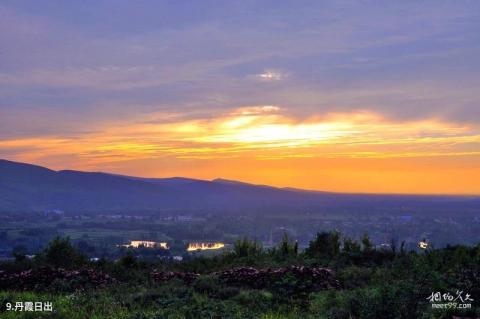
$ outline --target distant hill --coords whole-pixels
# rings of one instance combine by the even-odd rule
[[[4,160],[0,160],[0,211],[40,211],[58,209],[67,212],[126,212],[139,214],[166,211],[202,213],[213,212],[256,212],[260,211],[273,212],[287,211],[291,212],[308,210],[317,211],[323,209],[357,209],[361,212],[371,208],[376,210],[406,207],[438,207],[442,209],[449,206],[465,209],[475,209],[480,207],[479,197],[457,197],[397,195],[377,195],[345,194],[309,191],[287,188],[279,188],[220,179],[210,181],[178,177],[168,178],[143,178],[95,172],[85,172],[69,170],[55,171],[40,166]]]

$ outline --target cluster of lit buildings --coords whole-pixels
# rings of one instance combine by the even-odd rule
[[[144,241],[145,240],[132,240],[129,244],[119,245],[127,248],[139,248],[141,247],[148,248],[169,249],[169,246],[167,242]],[[196,251],[209,250],[215,250],[220,249],[225,247],[225,244],[220,242],[192,242],[188,244],[186,250],[190,252]]]

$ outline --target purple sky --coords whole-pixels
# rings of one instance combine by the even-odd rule
[[[315,149],[304,151],[304,156],[317,157],[362,155],[375,156],[394,149],[395,153],[387,156],[436,156],[438,160],[454,157],[475,156],[467,161],[472,164],[479,155],[480,126],[480,1],[189,1],[41,1],[3,0],[0,4],[0,158],[29,161],[56,167],[107,169],[114,166],[98,166],[96,162],[75,166],[90,156],[104,156],[107,151],[120,158],[130,152],[133,158],[149,160],[159,158],[166,162],[209,149],[211,153],[224,151],[233,156],[238,143],[255,141],[254,149],[273,147],[268,132],[282,132],[274,144],[280,153],[285,142],[301,146],[315,144]],[[393,123],[387,147],[379,148],[384,123]],[[365,145],[360,151],[352,144],[347,152],[342,145],[355,138]],[[324,118],[334,118],[336,133],[325,131]],[[239,115],[247,107],[259,107],[263,115]],[[243,123],[238,132],[226,132],[225,127],[234,123]],[[320,145],[324,139],[331,139],[332,148],[327,150]],[[268,158],[296,155],[274,154],[267,149]],[[177,127],[188,128],[191,134],[179,133]],[[407,145],[408,139],[419,141],[419,145]],[[115,164],[115,171],[126,172],[124,168]],[[427,139],[436,139],[434,143],[426,144]],[[288,140],[293,131],[295,141]],[[128,167],[141,165],[133,161]]]
[[[393,118],[441,117],[456,121],[479,121],[480,53],[480,1],[319,1],[315,2],[283,1],[23,1],[2,1],[0,5],[0,138],[46,134],[74,134],[108,118],[127,118],[135,114],[172,110],[184,112],[188,116],[247,105],[281,105],[299,117],[321,112],[346,111],[359,108],[372,110]],[[275,74],[274,78],[260,78],[268,72]]]

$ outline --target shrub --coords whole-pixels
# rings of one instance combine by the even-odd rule
[[[56,237],[50,242],[44,252],[45,261],[50,265],[56,267],[71,268],[83,265],[86,263],[86,257],[71,245],[69,238],[64,238]]]
[[[305,254],[310,257],[322,260],[328,260],[334,258],[338,256],[340,251],[340,234],[335,231],[330,232],[326,232],[318,233],[315,239],[309,243],[309,247],[305,250]]]
[[[201,276],[194,282],[193,287],[196,292],[204,294],[211,295],[215,294],[220,288],[220,285],[218,281],[214,277],[210,276]]]
[[[256,241],[252,241],[247,238],[243,238],[242,240],[237,240],[234,245],[234,252],[235,256],[240,257],[248,257],[257,256],[261,254],[262,252],[262,247],[260,243]]]

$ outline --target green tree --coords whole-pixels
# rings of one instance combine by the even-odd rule
[[[312,241],[310,241],[309,245],[305,251],[305,254],[309,257],[320,259],[330,259],[338,257],[340,250],[340,236],[339,232],[335,231],[327,232],[317,233],[316,238]]]
[[[234,252],[235,256],[240,257],[248,257],[257,256],[261,254],[263,249],[260,243],[254,240],[249,240],[249,239],[245,237],[245,238],[237,240],[234,245]]]
[[[355,253],[359,253],[361,250],[361,248],[357,241],[354,240],[350,238],[345,238],[343,241],[343,251],[346,253],[350,254]]]
[[[25,246],[21,245],[13,248],[12,253],[11,253],[17,262],[20,262],[26,259],[27,249]]]
[[[363,251],[368,252],[373,250],[373,244],[370,239],[368,235],[368,234],[365,233],[362,238],[361,241],[363,249]]]
[[[75,248],[71,245],[69,238],[64,238],[56,237],[50,242],[44,252],[44,255],[46,263],[52,266],[57,267],[71,268],[82,265],[86,262],[86,257],[82,254]]]
[[[292,242],[289,238],[287,234],[285,233],[276,251],[279,255],[283,257],[292,256],[296,256],[298,253],[298,242]]]

